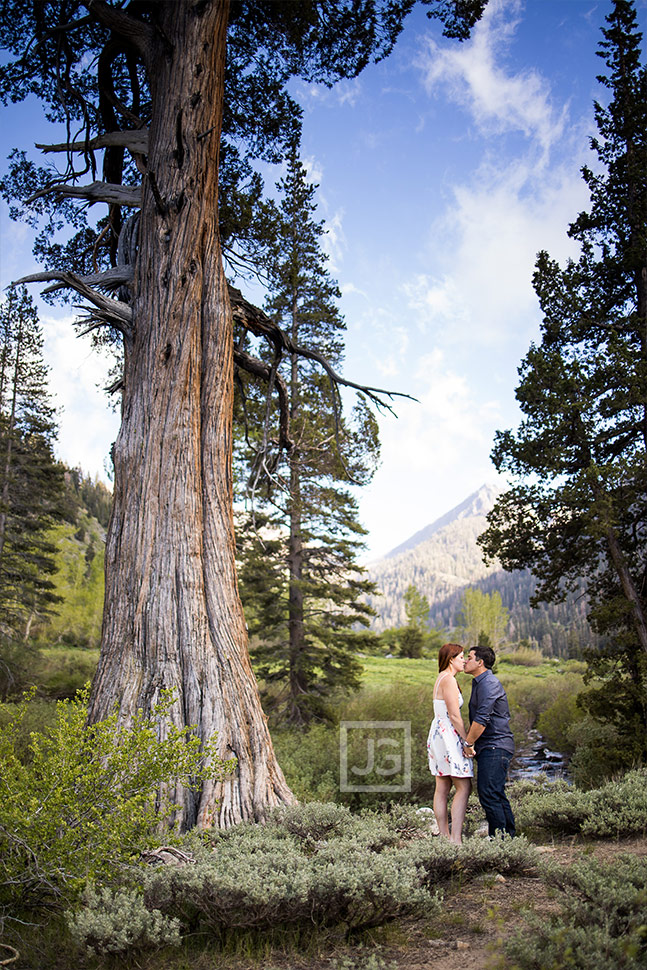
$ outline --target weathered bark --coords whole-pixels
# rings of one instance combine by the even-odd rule
[[[96,181],[86,185],[58,184],[54,187],[47,187],[33,194],[25,202],[30,202],[49,195],[55,195],[65,198],[74,198],[83,199],[93,202],[105,202],[122,206],[139,207],[141,203],[141,189],[137,187],[131,187],[100,181]]]
[[[155,179],[144,179],[139,244],[133,287],[133,337],[126,338],[122,424],[114,450],[115,472],[114,504],[106,550],[106,592],[101,659],[91,698],[91,719],[104,718],[117,702],[121,717],[128,720],[137,708],[150,709],[167,687],[178,695],[172,713],[177,725],[192,724],[202,740],[218,732],[218,751],[224,757],[237,756],[237,773],[223,783],[208,782],[196,793],[177,787],[173,797],[182,805],[180,824],[207,826],[261,818],[271,805],[294,801],[276,761],[248,655],[246,630],[235,577],[231,458],[233,373],[232,320],[217,231],[218,149],[222,112],[227,2],[193,5],[185,1],[165,4],[162,35],[173,43],[160,48],[151,77],[153,112],[149,138],[148,166]]]
[[[148,148],[148,129],[127,130],[107,132],[88,140],[69,143],[45,144],[36,143],[35,147],[46,153],[79,152],[93,151],[106,147],[125,147],[133,154],[147,154]]]

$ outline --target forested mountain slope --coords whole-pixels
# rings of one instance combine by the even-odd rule
[[[565,655],[593,642],[594,638],[586,620],[586,602],[583,596],[569,596],[565,603],[531,608],[528,603],[536,582],[528,571],[506,573],[497,564],[485,565],[476,538],[486,529],[486,515],[493,506],[497,493],[495,486],[485,485],[456,507],[412,536],[381,559],[368,566],[369,575],[381,594],[370,598],[371,605],[378,611],[372,625],[376,631],[407,624],[403,594],[412,583],[430,602],[430,625],[450,630],[458,624],[463,591],[470,586],[488,593],[498,591],[511,615],[508,637],[512,641],[528,639],[549,654]]]

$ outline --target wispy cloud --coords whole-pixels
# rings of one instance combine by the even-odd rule
[[[519,131],[535,141],[545,155],[564,132],[568,109],[554,105],[547,81],[535,70],[507,71],[503,63],[503,56],[515,32],[521,7],[520,0],[490,0],[482,19],[473,31],[472,38],[462,45],[442,45],[430,35],[425,36],[418,62],[428,94],[442,92],[469,112],[474,123],[482,133]]]

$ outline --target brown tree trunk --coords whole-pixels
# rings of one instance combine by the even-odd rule
[[[288,560],[289,571],[288,622],[289,648],[289,689],[290,693],[288,719],[294,723],[304,723],[304,719],[300,699],[306,692],[307,685],[303,670],[303,657],[305,646],[304,603],[302,586],[303,566],[303,551],[301,493],[301,476],[299,448],[295,447],[290,457],[290,530]],[[290,426],[301,435],[301,428],[297,428],[300,407],[299,364],[297,355],[292,355],[290,381]],[[291,336],[295,344],[299,343],[298,308],[296,292],[293,296]]]
[[[165,4],[163,34],[171,44],[160,51],[151,80],[153,108],[133,294],[134,338],[126,344],[122,425],[114,448],[115,494],[106,550],[106,587],[101,658],[91,698],[91,719],[105,718],[116,702],[126,723],[137,708],[150,709],[168,687],[177,693],[172,715],[178,725],[194,725],[198,736],[205,740],[218,731],[218,753],[239,759],[235,776],[220,784],[208,781],[197,794],[176,785],[175,800],[181,804],[181,825],[228,825],[243,819],[260,819],[271,805],[294,801],[276,760],[247,651],[247,635],[235,575],[231,464],[233,371],[232,323],[217,229],[218,165],[228,7],[226,0],[198,5],[181,0]]]

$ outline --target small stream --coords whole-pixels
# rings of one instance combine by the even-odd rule
[[[565,756],[559,752],[552,751],[548,746],[544,738],[535,729],[528,732],[525,744],[516,753],[509,770],[509,780],[531,779],[541,773],[549,780],[563,779],[568,781],[568,773]]]

